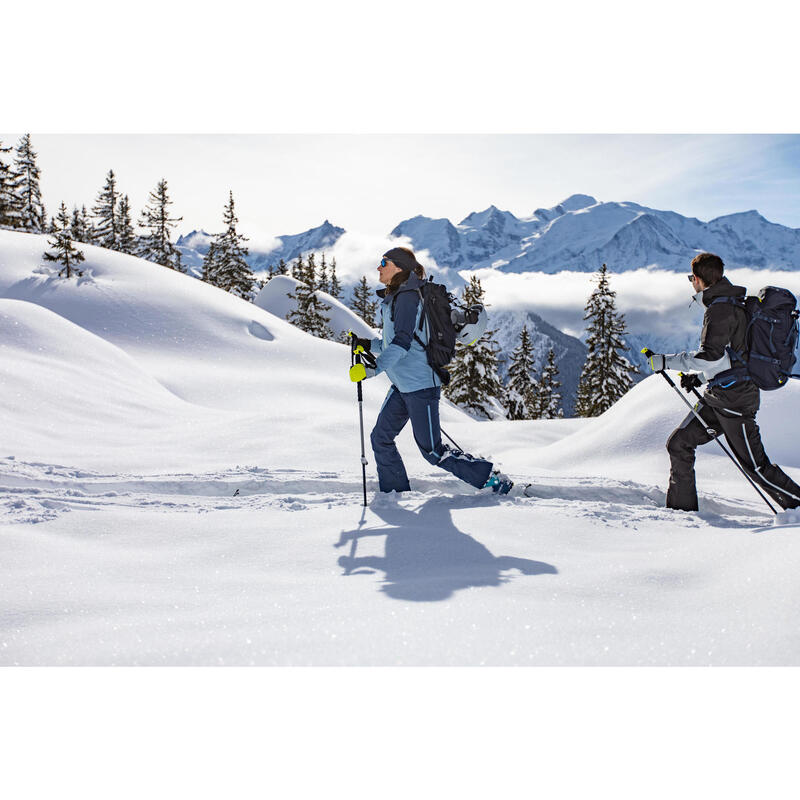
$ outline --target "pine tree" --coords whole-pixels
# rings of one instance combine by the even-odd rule
[[[561,418],[564,414],[561,404],[561,396],[558,390],[562,384],[556,379],[559,372],[555,359],[555,354],[552,346],[549,350],[546,363],[542,369],[541,378],[536,387],[538,411],[538,418],[548,419]]]
[[[0,141],[0,226],[11,227],[18,227],[15,221],[19,218],[20,204],[13,187],[14,174],[11,165],[4,162],[3,153],[11,153],[12,147],[3,147]]]
[[[374,291],[368,284],[366,276],[362,276],[361,280],[354,286],[350,308],[357,314],[371,327],[376,327],[375,315],[378,309],[378,301],[373,299],[374,295]]]
[[[493,412],[503,395],[503,388],[497,369],[497,356],[500,349],[493,337],[495,332],[487,329],[478,341],[468,346],[457,345],[454,359],[448,368],[451,376],[451,381],[444,391],[446,395],[452,402],[470,412],[489,419],[493,418]],[[483,301],[483,290],[478,279],[472,275],[469,285],[464,288],[463,301],[467,305]]]
[[[117,191],[116,180],[113,170],[109,170],[105,184],[99,193],[95,205],[92,210],[93,216],[97,221],[94,234],[95,244],[113,250],[119,250],[120,228],[118,212],[119,192]]]
[[[139,225],[149,232],[139,238],[136,254],[145,259],[169,268],[182,272],[180,252],[171,241],[171,232],[176,223],[183,218],[173,218],[169,216],[168,206],[173,205],[168,195],[167,181],[163,179],[157,185],[156,189],[150,192],[147,204],[140,217]]]
[[[203,264],[203,280],[244,299],[251,299],[255,284],[255,278],[244,258],[250,253],[244,243],[248,239],[236,231],[238,219],[235,214],[235,205],[231,190],[229,194],[229,203],[225,205],[223,221],[227,229],[213,238]]]
[[[288,275],[288,268],[283,258],[281,258],[279,262],[278,266],[276,270],[276,274],[283,275]]]
[[[317,270],[314,253],[309,253],[307,257],[305,270],[302,279],[312,290],[316,290],[318,287]]]
[[[302,255],[298,255],[297,260],[291,267],[291,276],[297,280],[304,280],[305,274],[305,268],[303,260]]]
[[[335,298],[341,300],[342,296],[342,288],[336,274],[336,261],[334,256],[331,265],[330,285],[329,294]]]
[[[40,171],[36,162],[37,154],[32,148],[30,134],[26,134],[21,137],[16,149],[11,186],[16,199],[15,204],[18,210],[18,214],[14,213],[12,226],[31,232],[42,232],[46,224],[39,183]]]
[[[325,316],[325,312],[330,310],[330,307],[321,301],[314,288],[301,280],[297,285],[295,291],[286,295],[291,299],[296,301],[296,308],[287,315],[287,320],[301,329],[319,338],[326,339],[333,339],[333,334],[329,326],[330,318]]]
[[[588,354],[579,381],[575,408],[576,416],[593,417],[602,414],[627,392],[633,384],[632,376],[639,371],[621,353],[627,350],[623,337],[626,331],[624,317],[616,311],[615,300],[616,292],[610,290],[607,267],[604,263],[597,274],[597,287],[592,293],[586,305],[584,319],[589,321],[587,341]]]
[[[120,198],[118,209],[118,245],[117,249],[121,252],[133,255],[136,253],[137,245],[137,239],[131,219],[129,197],[125,195]]]
[[[508,380],[506,388],[505,401],[508,419],[515,420],[537,419],[540,415],[538,400],[537,385],[533,377],[534,369],[533,346],[526,326],[523,326],[520,336],[520,344],[512,351],[511,361],[508,371]]]
[[[83,252],[75,248],[72,240],[70,218],[65,205],[62,201],[57,220],[58,231],[47,242],[56,252],[46,251],[43,256],[45,260],[60,263],[63,267],[58,274],[70,278],[74,271],[80,276],[84,273],[76,269],[76,265],[84,261],[84,256]]]
[[[327,268],[326,258],[323,252],[321,256],[321,261],[319,269],[318,288],[324,292],[329,293],[330,289],[330,283]]]

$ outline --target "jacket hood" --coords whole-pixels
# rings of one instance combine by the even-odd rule
[[[702,297],[703,304],[707,307],[710,306],[713,300],[718,297],[742,297],[746,295],[747,288],[733,285],[727,277],[724,276],[712,286],[704,290]]]

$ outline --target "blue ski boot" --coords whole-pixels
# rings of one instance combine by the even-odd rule
[[[503,495],[508,494],[514,484],[512,480],[505,474],[495,470],[490,475],[486,483],[483,488],[491,488],[493,492],[499,495]]]

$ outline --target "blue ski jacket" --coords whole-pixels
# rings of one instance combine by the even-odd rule
[[[380,310],[382,322],[382,337],[371,341],[371,352],[377,356],[376,373],[385,372],[395,387],[403,394],[442,385],[440,380],[428,363],[425,348],[415,336],[423,343],[427,343],[428,337],[427,325],[423,325],[423,330],[418,330],[422,307],[419,291],[424,281],[412,273],[407,280],[398,290],[387,296],[384,288],[377,292],[382,299]]]

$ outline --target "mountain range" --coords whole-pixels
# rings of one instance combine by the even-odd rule
[[[493,205],[482,211],[472,213],[456,224],[445,218],[435,219],[421,215],[402,221],[388,234],[392,237],[408,239],[416,250],[426,250],[441,269],[452,276],[455,270],[490,268],[510,273],[532,272],[593,271],[605,262],[614,273],[650,266],[670,270],[685,270],[694,254],[706,250],[719,254],[729,268],[741,267],[795,270],[800,266],[800,230],[770,222],[754,210],[721,216],[706,222],[671,211],[658,210],[632,202],[601,202],[586,194],[574,194],[552,208],[538,208],[528,217],[518,217]],[[279,236],[275,247],[266,251],[251,251],[247,261],[254,271],[264,271],[282,258],[287,263],[306,252],[330,250],[346,231],[325,220],[321,225],[298,234]],[[201,229],[180,237],[177,243],[186,266],[199,267],[212,236]]]

